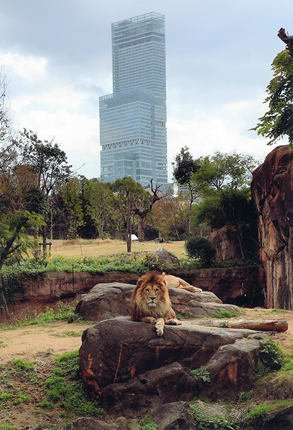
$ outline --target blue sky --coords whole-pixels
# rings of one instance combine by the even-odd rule
[[[20,130],[24,127],[37,132],[40,138],[48,140],[53,138],[67,154],[70,164],[88,178],[99,177],[100,171],[99,118],[98,97],[112,92],[111,35],[111,23],[152,11],[164,14],[166,19],[167,101],[167,112],[169,181],[172,179],[172,162],[183,146],[188,146],[194,158],[211,154],[217,151],[246,153],[254,155],[261,162],[273,148],[267,146],[265,140],[249,129],[255,126],[258,119],[266,110],[264,102],[266,87],[272,77],[271,64],[276,54],[286,47],[277,36],[278,30],[282,27],[293,36],[293,0],[154,0],[123,0],[0,0],[0,65],[9,82],[9,99],[14,127]]]

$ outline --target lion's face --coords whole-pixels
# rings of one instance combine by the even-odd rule
[[[134,291],[133,292],[131,300],[132,316],[135,319],[139,319],[143,316],[150,316],[157,318],[169,314],[171,308],[171,304],[168,291],[164,277],[162,275],[155,273],[148,273],[140,278]]]
[[[161,284],[155,284],[153,285],[148,285],[144,286],[141,290],[141,295],[148,307],[153,308],[155,308],[160,301],[161,301],[163,296],[164,296],[163,289],[163,285]]]

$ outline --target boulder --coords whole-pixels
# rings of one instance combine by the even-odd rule
[[[135,285],[120,283],[116,282],[107,284],[101,283],[92,288],[89,293],[83,296],[76,306],[76,312],[85,319],[89,321],[99,321],[119,316],[126,316],[130,315],[130,298]],[[224,304],[216,295],[211,292],[191,292],[184,290],[173,288],[169,288],[169,292],[173,308],[175,312],[184,316],[197,317],[207,317],[212,315],[222,309],[232,312],[240,312],[238,307],[234,305]]]
[[[68,424],[64,427],[64,430],[109,430],[110,426],[103,421],[94,419],[95,418],[87,417],[81,417],[83,418],[79,418]]]
[[[258,167],[253,173],[252,190],[252,194],[258,216],[258,232],[260,252],[260,259],[263,263],[266,276],[266,307],[272,308],[293,309],[293,201],[292,197],[293,193],[293,153],[286,144],[275,148],[266,158],[263,164]]]
[[[79,352],[81,376],[91,397],[99,397],[102,407],[114,416],[122,415],[129,418],[144,415],[161,403],[168,403],[192,400],[195,395],[203,395],[212,400],[228,396],[235,399],[240,391],[249,390],[252,386],[256,367],[259,363],[260,344],[257,339],[258,334],[250,330],[213,328],[194,325],[191,329],[187,325],[177,326],[165,326],[164,337],[157,337],[154,325],[131,321],[129,317],[119,317],[103,321],[83,332],[81,348]],[[212,381],[207,383],[200,374],[195,378],[190,375],[191,370],[199,368],[204,365]]]
[[[164,247],[158,247],[154,252],[154,254],[157,264],[158,262],[162,269],[165,265],[166,266],[180,267],[180,263],[178,258],[172,253],[167,251]]]
[[[186,430],[190,430],[195,427],[191,427],[190,422],[189,408],[188,403],[183,401],[179,401],[166,404],[158,408],[152,415],[153,420],[158,426],[157,430],[166,430],[175,429]]]

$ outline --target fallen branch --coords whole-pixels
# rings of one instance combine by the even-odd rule
[[[242,319],[235,321],[210,321],[208,325],[216,327],[241,328],[263,331],[284,331],[288,330],[288,322],[285,320],[262,320],[258,321],[256,320],[246,321]]]

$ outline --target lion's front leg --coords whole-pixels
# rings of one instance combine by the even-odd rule
[[[169,319],[165,321],[165,324],[172,325],[180,325],[183,323],[176,318],[171,318],[173,319]]]
[[[140,321],[148,323],[155,324],[157,321],[157,319],[153,317],[142,317],[140,320]]]
[[[160,337],[163,336],[164,330],[164,319],[162,318],[158,318],[155,326],[156,328],[157,335]]]

